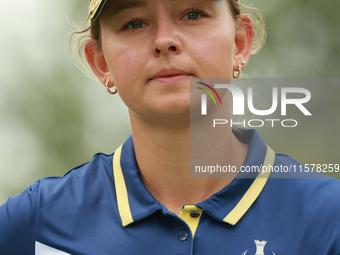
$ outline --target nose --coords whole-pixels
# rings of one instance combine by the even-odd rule
[[[159,57],[161,55],[175,54],[176,55],[180,53],[182,49],[182,46],[177,33],[174,27],[175,26],[171,24],[171,22],[164,20],[160,20],[157,25],[156,32],[153,49],[155,57]]]

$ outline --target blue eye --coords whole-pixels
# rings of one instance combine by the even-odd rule
[[[139,21],[134,21],[132,22],[126,27],[132,29],[136,29],[140,28],[144,26],[143,22]]]
[[[201,13],[194,11],[187,13],[187,19],[192,20],[194,20],[199,18],[203,15]]]

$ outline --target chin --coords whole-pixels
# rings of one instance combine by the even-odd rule
[[[151,113],[152,116],[149,115],[151,120],[161,124],[159,123],[164,123],[164,124],[173,126],[180,125],[186,125],[190,123],[190,104],[185,105],[185,106],[178,104],[176,105],[165,105],[161,108],[156,109],[154,108]]]

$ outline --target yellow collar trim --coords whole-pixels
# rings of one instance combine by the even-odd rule
[[[262,191],[270,175],[270,171],[264,171],[265,167],[268,169],[272,169],[269,167],[274,165],[275,158],[275,154],[273,150],[267,145],[267,151],[264,162],[263,166],[260,173],[236,206],[234,208],[223,220],[223,221],[228,223],[234,225],[240,220],[250,207],[255,201]],[[122,146],[121,146],[114,152],[113,163],[113,172],[115,185],[117,204],[122,223],[124,227],[134,222],[131,212],[129,203],[127,190],[123,173],[120,162]],[[192,229],[196,230],[197,226]],[[193,209],[188,207],[185,209]]]
[[[129,204],[128,195],[122,169],[121,170],[121,165],[120,163],[122,146],[121,146],[115,151],[113,159],[113,170],[115,186],[117,202],[118,210],[121,218],[122,224],[124,227],[134,222],[132,216]]]
[[[270,171],[264,171],[264,169],[272,169],[269,167],[274,165],[275,157],[275,152],[267,145],[267,151],[263,166],[260,173],[257,177],[244,195],[239,202],[234,208],[223,220],[224,221],[234,226],[243,216],[247,212],[250,207],[255,201],[262,191],[270,175]]]

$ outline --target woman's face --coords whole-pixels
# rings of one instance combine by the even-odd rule
[[[238,47],[238,43],[235,37],[235,26],[227,0],[139,0],[135,1],[123,0],[109,0],[100,16],[101,32],[102,32],[101,49],[96,51],[94,59],[97,70],[94,70],[99,78],[104,76],[111,78],[123,100],[132,112],[140,116],[157,118],[157,116],[177,116],[181,113],[189,114],[190,110],[190,78],[231,77],[233,70],[243,59],[239,56],[244,47]]]

